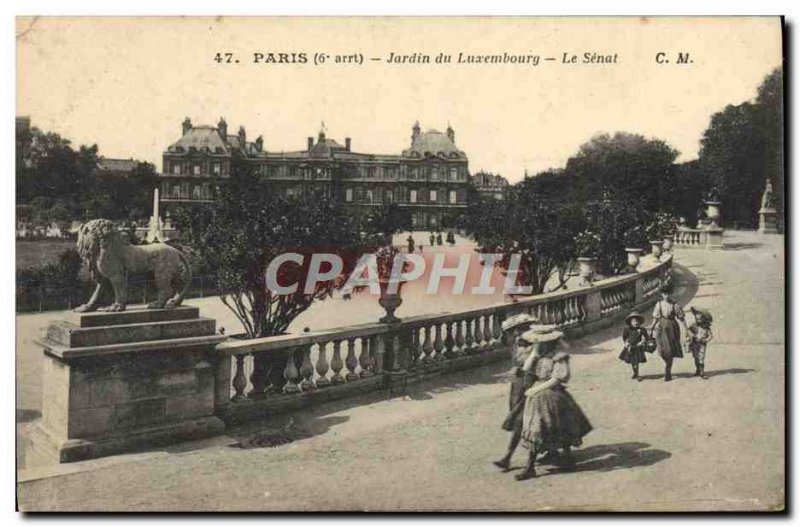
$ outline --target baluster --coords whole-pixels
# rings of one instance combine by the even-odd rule
[[[253,353],[253,370],[250,377],[252,388],[248,396],[250,399],[259,399],[264,398],[268,380],[267,376],[268,372],[268,357],[263,353]]]
[[[452,358],[454,355],[453,349],[455,342],[453,335],[453,323],[448,321],[445,325],[446,329],[446,337],[444,341],[445,350],[444,354],[446,358]]]
[[[284,371],[284,376],[286,383],[283,388],[284,393],[296,393],[300,391],[300,387],[295,382],[299,374],[298,370],[295,363],[294,350],[289,350],[286,359],[286,365]]]
[[[433,349],[433,345],[431,337],[432,326],[427,326],[425,329],[425,337],[422,345],[422,349],[424,354],[422,361],[424,363],[428,363],[433,360],[431,356]]]
[[[412,367],[416,367],[419,363],[424,355],[422,339],[423,327],[415,327],[412,331],[413,338],[412,345]]]
[[[247,385],[247,382],[244,370],[244,363],[245,355],[235,355],[235,373],[232,381],[232,385],[235,392],[231,400],[235,402],[241,401],[245,399],[244,391]]]
[[[345,362],[348,370],[345,377],[346,381],[353,381],[358,379],[359,377],[355,370],[358,365],[358,361],[356,356],[355,347],[355,338],[350,338],[347,340],[348,344],[348,351]]]
[[[443,340],[441,336],[441,324],[434,324],[435,330],[435,336],[433,346],[435,353],[435,360],[443,360],[444,358],[443,354],[444,344]]]
[[[333,346],[333,355],[331,363],[331,367],[333,374],[331,381],[333,385],[345,383],[345,378],[341,375],[341,371],[344,366],[341,356],[341,340],[335,340]]]
[[[304,391],[314,390],[316,387],[312,379],[314,371],[311,361],[311,345],[305,345],[301,348],[302,356],[302,362],[299,371],[300,375],[303,379],[300,384],[300,388]]]
[[[498,344],[502,344],[501,340],[503,335],[502,331],[501,322],[501,314],[497,311],[493,316],[492,332],[494,339]]]
[[[359,364],[361,368],[359,374],[362,379],[373,375],[373,365],[370,347],[369,337],[361,337],[361,351],[359,359]]]
[[[473,323],[473,319],[465,319],[465,328],[466,332],[465,337],[465,347],[464,349],[465,353],[473,353],[474,351],[473,347],[474,343]]]
[[[573,297],[565,300],[564,306],[564,310],[565,318],[564,323],[567,325],[571,325],[574,321],[575,318],[574,313],[574,302],[575,298]]]
[[[318,354],[316,366],[318,377],[316,381],[316,387],[321,388],[329,386],[332,382],[327,377],[327,373],[329,369],[329,364],[327,360],[327,342],[320,342],[318,345]]]
[[[460,320],[456,322],[456,326],[455,343],[458,349],[458,355],[463,355],[465,352],[465,338],[463,328],[463,321]]]
[[[482,349],[483,345],[484,335],[481,326],[482,317],[478,316],[480,317],[475,318],[475,331],[474,329],[475,344],[474,351],[479,353]]]

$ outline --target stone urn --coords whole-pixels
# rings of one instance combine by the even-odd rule
[[[657,259],[661,259],[660,258],[663,253],[664,240],[652,240],[650,241],[652,251],[652,255]]]
[[[593,282],[593,279],[597,273],[597,269],[599,261],[597,257],[579,257],[577,260],[579,264],[579,275],[581,279],[580,286],[591,286]]]
[[[706,215],[710,222],[707,228],[712,229],[720,229],[719,221],[721,216],[721,202],[717,201],[705,201],[706,209]]]
[[[663,244],[663,250],[669,252],[671,252],[671,250],[674,244],[675,236],[676,235],[672,234],[664,237]]]
[[[638,266],[642,255],[645,250],[638,248],[626,248],[625,250],[627,254],[627,262],[630,272],[636,272]]]
[[[400,322],[400,319],[393,314],[403,301],[400,292],[402,288],[403,282],[398,283],[397,293],[389,293],[388,288],[389,282],[380,281],[381,293],[377,303],[386,311],[386,315],[380,318],[379,322],[388,324]]]

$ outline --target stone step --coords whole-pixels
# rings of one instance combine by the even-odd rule
[[[148,309],[144,306],[136,306],[125,311],[117,312],[70,313],[65,320],[79,327],[84,328],[148,323],[195,319],[199,318],[199,308],[191,306],[182,306],[171,309]]]
[[[192,320],[181,320],[95,327],[82,327],[66,322],[57,322],[50,325],[47,330],[46,338],[58,344],[72,348],[109,345],[110,344],[130,343],[214,335],[216,327],[216,323],[214,319],[202,317]]]

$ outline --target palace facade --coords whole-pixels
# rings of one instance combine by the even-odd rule
[[[445,133],[434,130],[422,131],[418,122],[414,124],[408,147],[397,154],[378,154],[355,152],[349,137],[342,144],[327,137],[323,128],[316,139],[308,136],[305,149],[288,152],[275,152],[267,150],[263,136],[249,142],[245,129],[241,126],[236,135],[228,134],[227,123],[222,118],[216,126],[194,126],[188,118],[182,124],[182,137],[164,151],[160,195],[163,210],[168,211],[176,206],[208,203],[211,199],[213,185],[230,177],[231,159],[235,154],[254,164],[259,173],[277,183],[277,187],[288,195],[300,193],[307,189],[320,190],[355,210],[361,210],[387,203],[395,203],[410,209],[415,227],[421,229],[434,229],[463,213],[467,203],[467,188],[470,183],[467,155],[456,147],[454,130],[449,125]]]

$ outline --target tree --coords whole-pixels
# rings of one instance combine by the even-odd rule
[[[737,105],[729,105],[724,110],[713,115],[701,141],[699,160],[703,171],[708,175],[709,183],[718,189],[723,203],[723,219],[728,223],[753,227],[757,225],[761,198],[767,179],[772,181],[780,212],[783,210],[783,138],[782,70],[778,69],[767,76],[759,88],[755,100]]]
[[[611,192],[616,198],[641,202],[646,209],[671,211],[675,203],[675,177],[674,162],[679,152],[660,139],[648,139],[640,135],[623,132],[617,132],[612,136],[608,134],[599,134],[580,147],[578,153],[567,161],[565,173],[570,183],[571,199],[585,203],[596,200],[606,192]]]
[[[412,219],[412,215],[409,209],[401,207],[395,203],[383,203],[381,206],[370,210],[363,219],[365,230],[368,234],[382,236],[386,244],[391,244],[391,240],[393,235],[399,232],[411,230],[413,224]]]
[[[344,275],[351,271],[367,240],[361,233],[361,226],[336,202],[319,193],[302,193],[296,196],[285,196],[272,181],[260,177],[240,159],[234,159],[231,179],[221,186],[213,203],[206,207],[182,210],[178,219],[186,238],[186,242],[216,276],[222,302],[234,313],[242,324],[248,338],[264,337],[284,333],[292,321],[315,301],[330,296],[337,284],[335,278],[317,284],[308,295],[304,291],[312,253],[336,254],[344,260]],[[268,288],[266,282],[266,267],[278,256],[285,253],[298,253],[303,256],[303,264],[286,263],[281,266],[277,278],[277,284],[284,287],[298,282],[297,292],[279,295]],[[330,266],[324,266],[322,272],[330,271]]]
[[[503,259],[499,264],[502,269],[509,269],[512,257],[516,255],[520,258],[519,270],[516,276],[517,285],[530,286],[534,295],[542,293],[551,277],[557,274],[561,288],[567,280],[567,272],[576,256],[574,240],[583,225],[581,208],[576,204],[542,200],[533,191],[531,185],[517,185],[508,189],[505,200],[485,199],[470,207],[464,219],[463,226],[478,242],[480,252],[492,254],[503,254]]]

